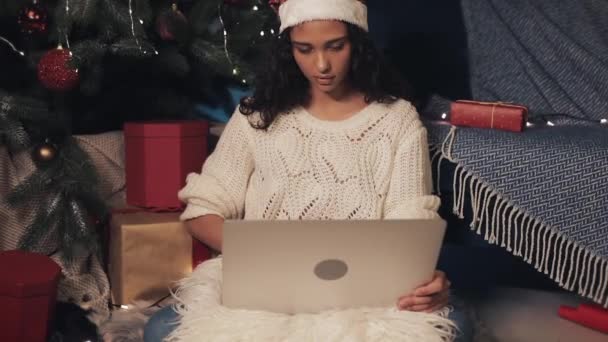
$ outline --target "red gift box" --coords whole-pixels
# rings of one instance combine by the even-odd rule
[[[124,124],[126,162],[126,200],[129,205],[147,208],[175,209],[184,207],[177,197],[178,191],[184,187],[187,174],[191,172],[199,172],[207,156],[208,151],[207,140],[210,125],[205,121],[177,121],[173,122],[133,122]]]
[[[595,304],[580,304],[577,308],[565,305],[561,305],[558,311],[559,316],[563,318],[585,326],[602,332],[608,334],[608,310]]]
[[[52,321],[56,298],[57,285],[61,274],[61,268],[51,259],[43,255],[21,251],[5,251],[0,253],[0,341],[23,342],[39,342],[46,341],[49,333],[49,327]]]
[[[451,103],[450,116],[450,124],[457,126],[461,126],[483,128],[489,128],[517,132],[521,132],[524,130],[528,116],[528,110],[525,106],[498,102],[482,102],[463,100],[459,100]]]

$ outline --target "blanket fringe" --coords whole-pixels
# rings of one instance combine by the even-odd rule
[[[464,220],[464,210],[468,194],[472,213],[470,228],[485,239],[488,243],[500,246],[515,255],[521,257],[539,271],[547,275],[564,289],[575,291],[580,295],[608,308],[608,260],[572,240],[557,230],[512,203],[502,194],[456,160],[452,154],[457,128],[453,126],[441,144],[431,146],[432,162],[437,163],[436,190],[440,195],[441,163],[446,160],[456,165],[453,178],[453,214]]]
[[[198,266],[191,275],[180,282],[177,291],[173,294],[179,303],[175,308],[180,317],[180,325],[167,337],[167,341],[197,342],[202,341],[262,341],[266,342],[281,341],[353,341],[424,341],[435,342],[452,341],[456,334],[456,326],[447,316],[452,308],[448,307],[434,313],[418,313],[406,311],[400,311],[395,308],[370,308],[323,312],[318,314],[303,314],[291,315],[261,311],[233,309],[222,306],[220,302],[222,258],[218,257],[207,261]]]

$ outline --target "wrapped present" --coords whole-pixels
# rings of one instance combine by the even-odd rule
[[[489,128],[517,132],[522,132],[525,128],[528,116],[528,110],[525,106],[498,102],[482,102],[463,100],[459,100],[451,103],[450,114],[450,124],[457,126],[461,126],[483,128]]]
[[[176,121],[174,122],[132,122],[124,124],[126,177],[126,200],[129,205],[147,208],[171,209],[184,207],[177,196],[178,191],[183,188],[188,173],[200,171],[208,152],[208,138],[209,124],[205,121]]]
[[[166,297],[179,280],[189,275],[199,263],[211,257],[209,249],[203,244],[196,240],[192,239],[183,224],[179,219],[179,213],[132,212],[126,213],[113,214],[110,225],[109,260],[108,271],[110,280],[113,303],[117,305],[127,305],[135,303],[147,303],[152,304]]]
[[[40,342],[47,341],[49,330],[53,317],[58,283],[61,275],[61,267],[45,255],[13,250],[0,252],[0,308],[0,340],[18,342]]]
[[[602,332],[608,335],[608,309],[602,307],[596,304],[587,304],[583,303],[576,307],[565,305],[561,305],[558,310],[558,315],[562,318]]]

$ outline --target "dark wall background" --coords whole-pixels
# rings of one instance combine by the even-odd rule
[[[468,77],[467,48],[466,34],[459,1],[453,0],[378,0],[368,1],[370,33],[378,48],[382,50],[392,63],[413,86],[420,100],[424,101],[429,94],[434,93],[453,99],[470,97],[470,91]]]

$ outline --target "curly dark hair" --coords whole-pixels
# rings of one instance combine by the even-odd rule
[[[309,82],[300,70],[294,59],[290,37],[290,29],[286,29],[273,43],[267,61],[256,77],[253,96],[240,99],[240,112],[247,116],[259,111],[261,121],[251,125],[258,129],[267,129],[280,114],[290,111],[297,106],[306,104],[309,99]],[[380,53],[375,47],[367,32],[352,24],[346,23],[348,35],[352,48],[351,63],[349,74],[349,81],[354,88],[364,94],[366,102],[392,103],[401,98],[408,100],[412,100],[412,89],[388,64]]]

